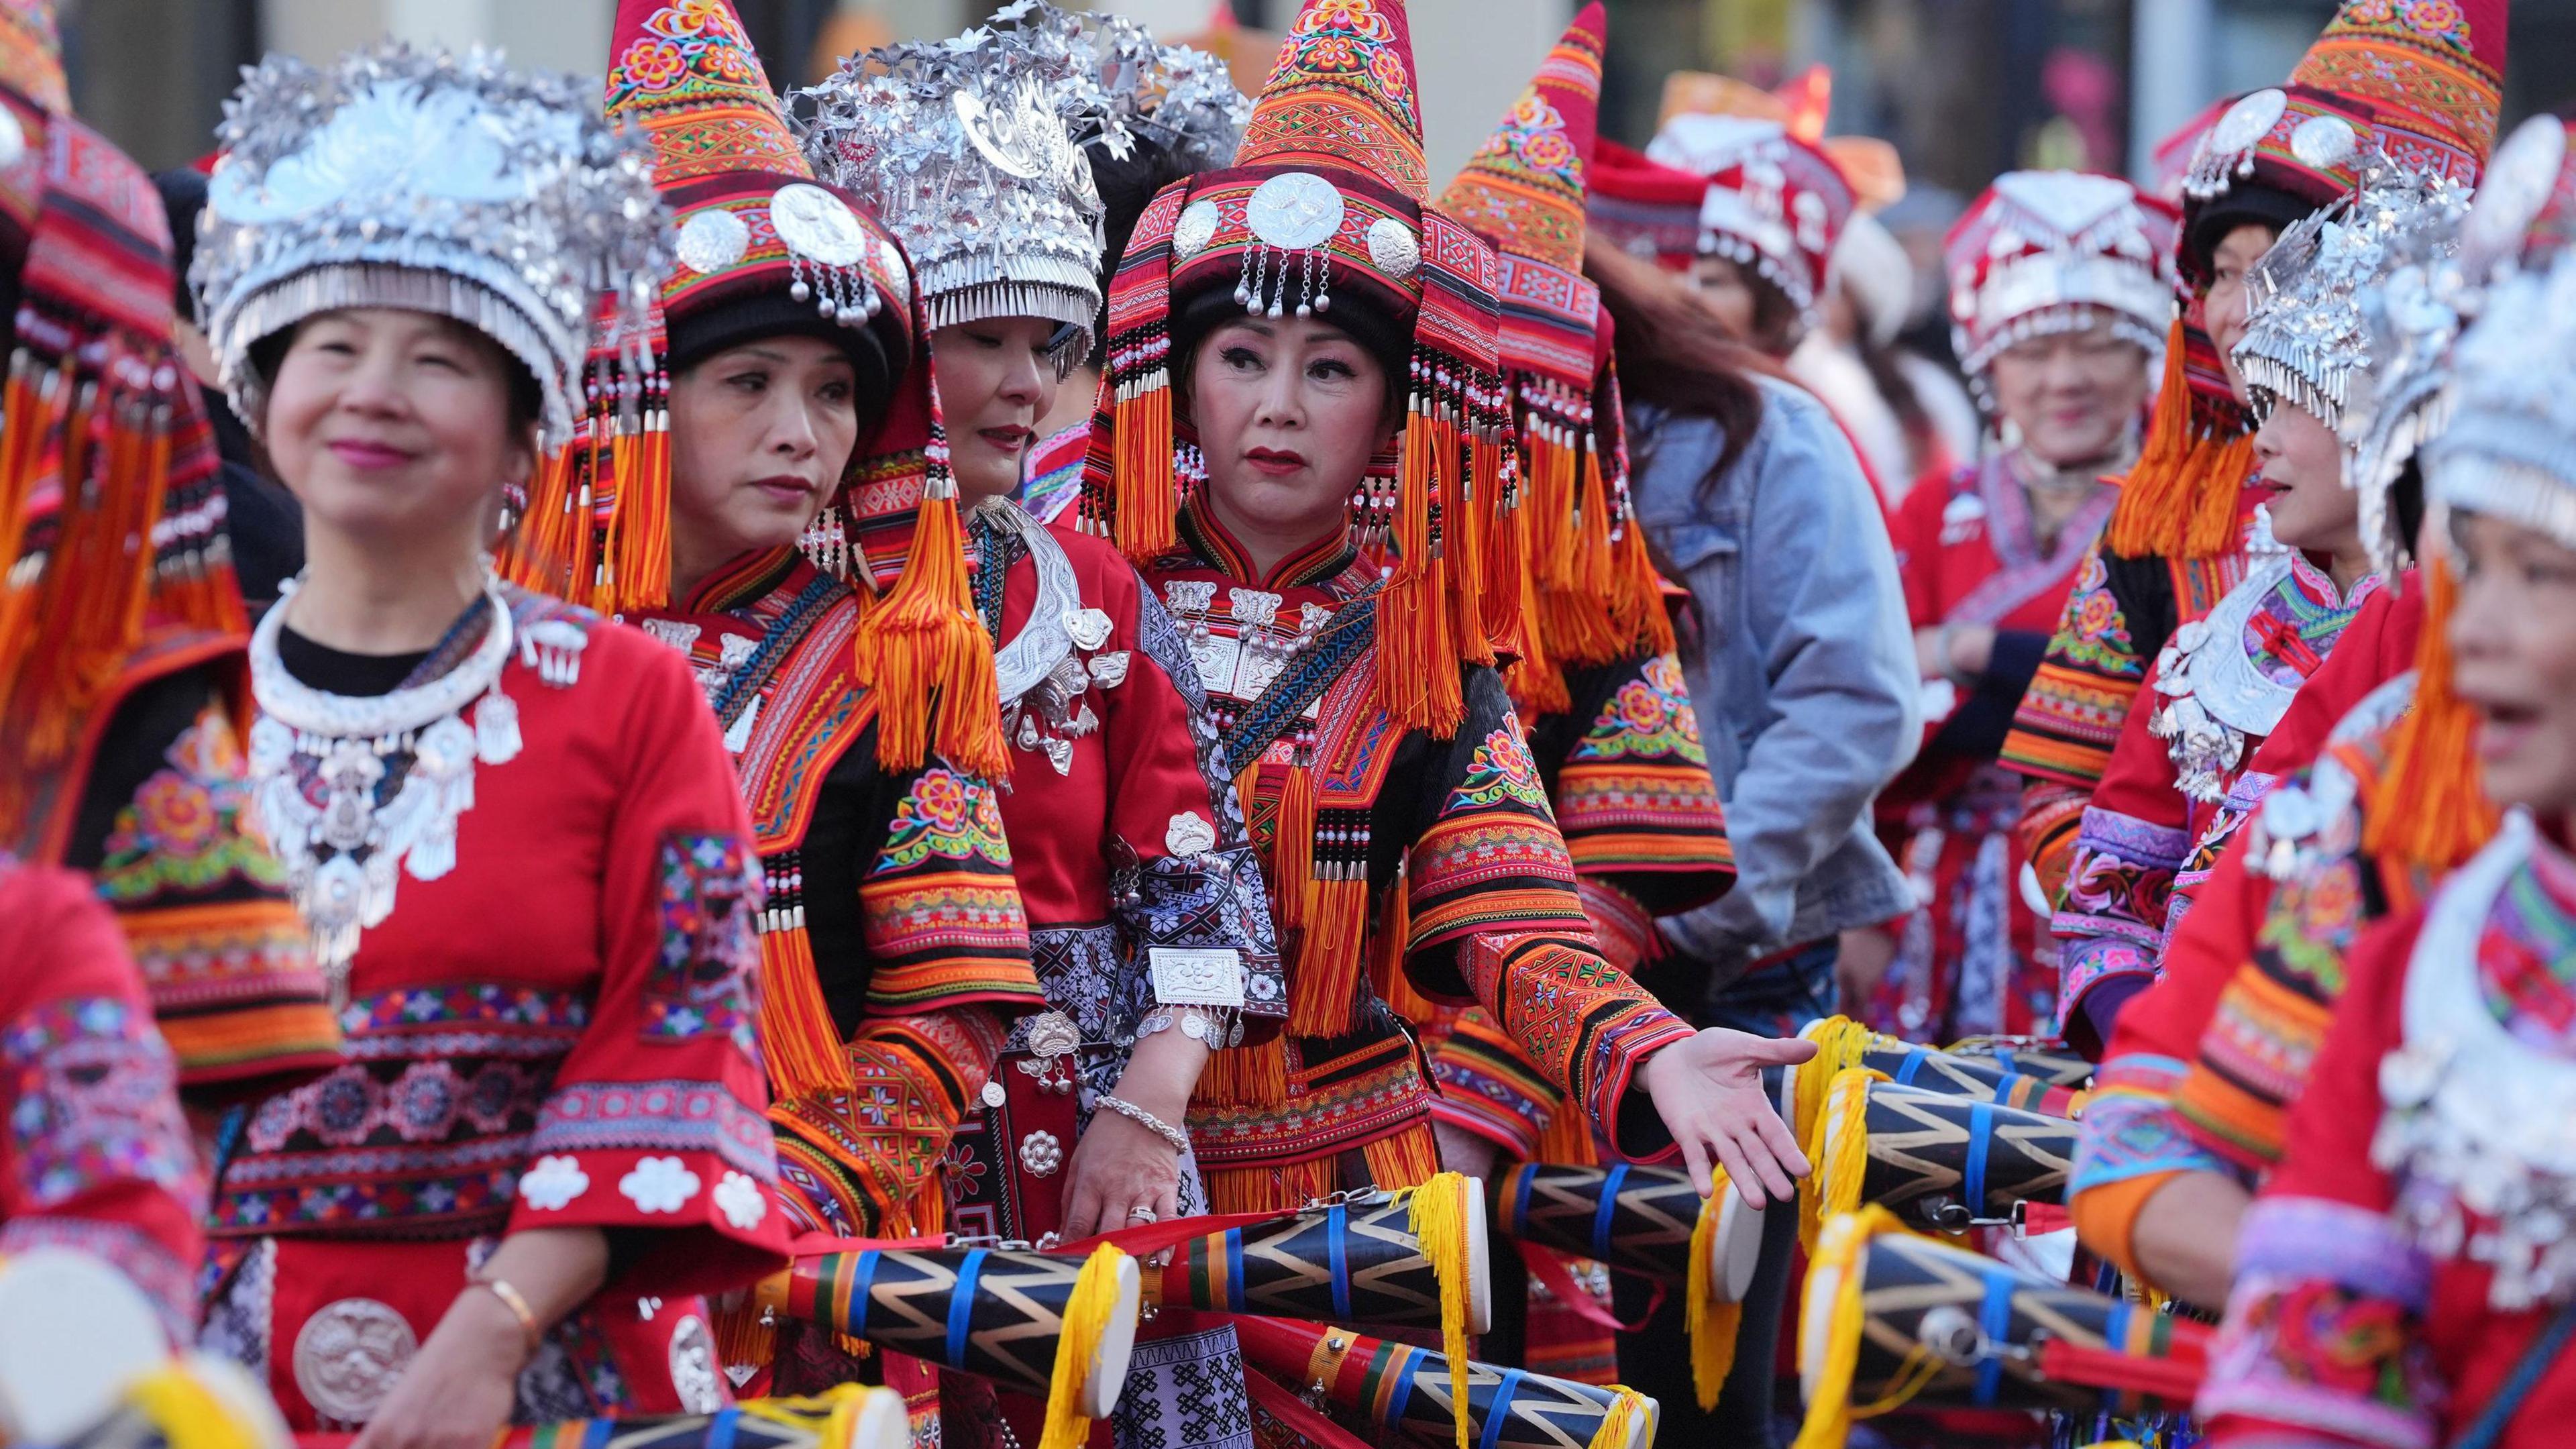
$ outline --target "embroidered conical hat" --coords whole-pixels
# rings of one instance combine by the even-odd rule
[[[1463,713],[1456,662],[1491,660],[1491,642],[1448,602],[1476,594],[1484,539],[1467,499],[1491,499],[1500,485],[1505,423],[1499,351],[1498,261],[1490,245],[1447,213],[1428,204],[1409,24],[1401,0],[1305,0],[1229,168],[1176,181],[1146,207],[1110,287],[1110,408],[1097,423],[1082,502],[1083,524],[1142,561],[1172,548],[1178,495],[1174,479],[1171,369],[1186,365],[1197,340],[1231,316],[1320,317],[1350,333],[1410,384],[1408,438],[1390,509],[1394,561],[1377,618],[1390,706],[1399,722],[1446,735]]]

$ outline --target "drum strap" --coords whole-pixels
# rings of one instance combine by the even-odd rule
[[[1970,1217],[1986,1217],[1986,1179],[1989,1150],[1993,1133],[1993,1103],[1980,1101],[1972,1104],[1968,1128],[1969,1139],[1963,1172],[1963,1194]]]
[[[965,1364],[965,1352],[971,1327],[976,1288],[988,1253],[986,1249],[974,1249],[967,1253],[958,1270],[955,1290],[949,1305],[945,1357],[947,1367],[963,1371]]]
[[[1629,1164],[1619,1163],[1609,1167],[1600,1193],[1592,1230],[1593,1257],[1606,1261],[1612,1256],[1610,1235],[1620,1194],[1629,1171]]]
[[[1496,1449],[1506,1422],[1511,1418],[1510,1409],[1526,1371],[1519,1368],[1507,1368],[1503,1372],[1487,1413],[1478,1449]],[[1463,1415],[1468,1407],[1460,1404],[1457,1411]]]
[[[1980,1315],[1980,1329],[1990,1343],[2003,1344],[2009,1340],[2012,1318],[2012,1301],[2018,1283],[2008,1272],[1991,1271],[1984,1274],[1984,1293]],[[1990,1354],[1978,1365],[1974,1389],[1974,1402],[1981,1407],[1991,1406],[2000,1387],[2004,1364],[2001,1354]]]
[[[1325,1236],[1328,1250],[1329,1273],[1336,1322],[1347,1322],[1351,1317],[1350,1284],[1346,1253],[1347,1209],[1338,1203],[1328,1208]]]
[[[2451,1444],[2451,1449],[2493,1449],[2545,1373],[2552,1368],[2576,1331],[2576,1301],[2571,1301],[2555,1314],[2546,1327],[2521,1355],[2507,1379],[2465,1432]]]

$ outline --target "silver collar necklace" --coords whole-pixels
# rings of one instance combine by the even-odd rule
[[[436,880],[454,869],[457,818],[474,803],[473,766],[506,764],[522,749],[517,708],[499,686],[514,645],[513,617],[499,582],[487,569],[482,595],[492,622],[474,652],[434,680],[374,697],[347,697],[314,688],[292,677],[278,647],[292,593],[267,612],[254,632],[249,649],[253,691],[260,711],[248,740],[257,829],[287,869],[290,895],[312,934],[313,950],[338,1002],[346,999],[348,973],[363,930],[383,923],[393,908],[398,869],[421,881]]]

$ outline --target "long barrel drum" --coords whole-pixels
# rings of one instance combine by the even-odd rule
[[[2096,1065],[2061,1042],[2026,1036],[1979,1036],[1951,1043],[1945,1050],[1955,1057],[1992,1060],[2008,1071],[2071,1090],[2085,1089],[2093,1078]]]
[[[1904,1231],[1882,1214],[1835,1218],[1808,1278],[1800,1321],[1799,1363],[1813,1415],[1825,1362],[1837,1336],[1857,1335],[1857,1358],[1845,1401],[1866,1404],[1900,1393],[1909,1405],[2067,1411],[2128,1416],[2162,1409],[2186,1409],[2207,1359],[2209,1328],[2121,1299],[2045,1279],[1945,1242]],[[1836,1252],[1837,1231],[1861,1238],[1847,1259]],[[1849,1280],[1857,1282],[1857,1315],[1841,1297]]]
[[[1831,1178],[1844,1157],[1835,1149],[1852,1119],[1841,1098],[1856,1091],[1866,1096],[1858,1120],[1868,1139],[1857,1196],[1839,1200],[1876,1204],[1909,1212],[1929,1227],[1950,1230],[2011,1219],[2016,1201],[2062,1203],[2078,1132],[2076,1122],[1989,1101],[1911,1088],[1849,1072],[1835,1079],[1826,1118],[1824,1149],[1815,1167],[1824,1201],[1837,1201]]]
[[[1457,1434],[1450,1364],[1442,1354],[1337,1328],[1246,1316],[1234,1321],[1246,1362],[1295,1390],[1315,1393],[1376,1428],[1429,1447],[1454,1445]],[[1652,1449],[1658,1408],[1653,1399],[1634,1395],[1639,1411],[1625,1415],[1625,1430],[1605,1445],[1597,1438],[1622,1401],[1620,1392],[1518,1369],[1469,1362],[1466,1415],[1468,1442],[1484,1449]]]
[[[1081,1257],[983,1248],[841,1251],[802,1258],[788,1272],[761,1283],[755,1297],[759,1307],[947,1368],[991,1379],[1005,1388],[1046,1398],[1066,1311],[1084,1261]],[[1141,1299],[1141,1278],[1133,1259],[1120,1260],[1116,1301],[1081,1389],[1083,1413],[1096,1419],[1113,1413],[1130,1359]]]
[[[1620,1164],[1602,1168],[1519,1162],[1488,1181],[1487,1193],[1492,1219],[1503,1236],[1677,1284],[1687,1281],[1694,1229],[1704,1201],[1679,1170]],[[1719,1219],[1711,1239],[1711,1284],[1720,1301],[1739,1302],[1749,1287],[1759,1256],[1764,1210],[1747,1206],[1740,1195],[1728,1190],[1718,1207]]]
[[[2073,1090],[2008,1068],[1998,1058],[1958,1055],[1868,1031],[1840,1016],[1810,1024],[1800,1035],[1819,1043],[1819,1054],[1810,1061],[1783,1069],[1779,1091],[1779,1108],[1804,1143],[1812,1112],[1823,1101],[1824,1089],[1840,1071],[1859,1066],[1882,1072],[1897,1083],[1940,1093],[1990,1101],[2055,1116],[2074,1117],[2080,1102]]]
[[[1279,1222],[1226,1229],[1182,1243],[1146,1285],[1148,1302],[1220,1312],[1258,1314],[1379,1329],[1438,1329],[1442,1325],[1440,1279],[1410,1225],[1413,1207],[1406,1197],[1378,1196],[1311,1209]],[[1491,1276],[1485,1193],[1465,1194],[1466,1332],[1485,1333],[1491,1325]]]

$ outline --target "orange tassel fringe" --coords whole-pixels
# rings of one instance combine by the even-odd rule
[[[764,1063],[775,1095],[782,1099],[798,1099],[854,1090],[854,1077],[838,1031],[822,993],[810,939],[800,923],[765,928],[760,937],[761,959],[759,1033]]]
[[[1115,452],[1112,485],[1112,526],[1115,544],[1132,560],[1142,564],[1169,552],[1177,543],[1174,525],[1178,504],[1173,457],[1173,398],[1168,382],[1152,376],[1131,396],[1122,391],[1114,404]]]
[[[880,695],[877,757],[886,768],[900,770],[917,768],[932,747],[951,765],[998,780],[1008,774],[991,640],[973,609],[964,556],[964,537],[953,484],[934,472],[919,506],[915,531],[901,578],[863,619],[854,646],[857,678]]]
[[[2112,550],[2122,557],[2214,558],[2234,551],[2238,544],[2239,495],[2254,460],[2251,433],[2222,436],[2201,430],[2193,421],[2192,392],[2186,377],[2184,326],[2177,318],[2169,333],[2163,382],[2139,459],[2124,481],[2105,535]]]
[[[2474,753],[2475,713],[2455,694],[2447,622],[2456,604],[2457,584],[2443,551],[2435,548],[2419,570],[2426,590],[2425,615],[2414,660],[2417,677],[2412,705],[2391,736],[2386,771],[2365,822],[2364,846],[2372,855],[2439,874],[2461,865],[2492,838],[2499,826],[2499,813],[2483,792]]]

